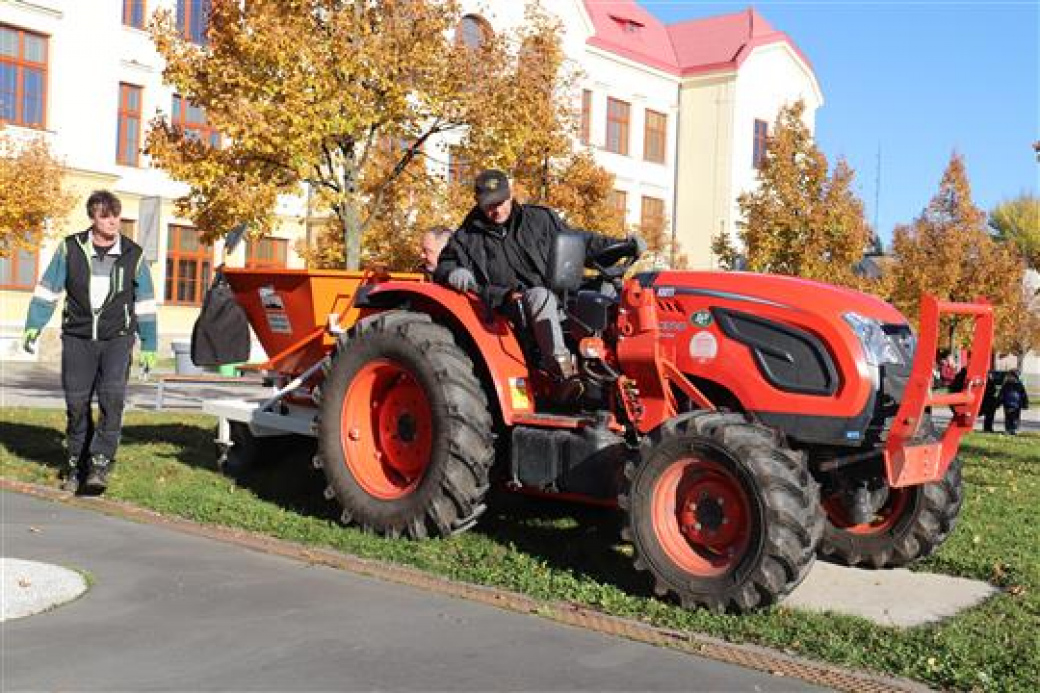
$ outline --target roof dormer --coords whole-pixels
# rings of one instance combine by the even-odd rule
[[[616,23],[623,33],[628,34],[637,34],[641,32],[645,26],[645,23],[637,19],[617,14],[610,14],[610,19]]]

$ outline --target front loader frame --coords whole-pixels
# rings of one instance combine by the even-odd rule
[[[944,476],[957,451],[961,437],[974,427],[986,385],[986,376],[990,365],[993,336],[993,308],[981,298],[975,303],[960,303],[941,301],[930,295],[924,295],[921,302],[918,342],[910,376],[903,399],[888,436],[883,454],[888,484],[894,488],[936,482]],[[960,392],[944,394],[931,393],[932,370],[938,342],[940,318],[954,315],[974,317],[974,328],[964,387]],[[936,442],[918,440],[919,429],[927,409],[932,406],[951,406],[953,410],[952,420]]]

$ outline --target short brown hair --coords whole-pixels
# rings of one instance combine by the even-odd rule
[[[93,219],[96,212],[106,216],[120,216],[121,212],[121,200],[108,190],[95,190],[89,197],[86,204],[86,209],[88,216]]]

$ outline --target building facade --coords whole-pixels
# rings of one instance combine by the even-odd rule
[[[293,250],[293,240],[306,236],[304,199],[283,199],[278,210],[281,223],[266,237],[225,258],[221,244],[202,246],[190,220],[178,217],[173,203],[187,188],[150,164],[140,151],[148,120],[160,111],[204,139],[220,137],[205,121],[205,114],[162,82],[162,62],[145,28],[152,12],[161,7],[173,12],[187,37],[200,40],[205,31],[206,0],[0,0],[0,118],[15,137],[43,135],[65,164],[77,205],[69,217],[41,236],[40,250],[0,261],[0,353],[5,358],[24,358],[17,346],[32,289],[60,236],[88,226],[83,204],[92,189],[111,188],[123,200],[124,231],[144,246],[157,287],[162,344],[188,336],[215,264],[294,268],[304,264]],[[616,178],[615,200],[631,227],[664,219],[693,267],[712,267],[710,240],[718,232],[732,233],[737,218],[736,195],[754,185],[756,158],[779,109],[791,100],[804,99],[808,125],[823,100],[810,64],[787,36],[775,30],[754,10],[671,25],[662,24],[634,0],[556,0],[549,9],[560,19],[565,55],[581,76],[574,107],[581,112],[581,141]],[[471,31],[507,32],[524,22],[524,3],[463,1],[462,40]],[[430,165],[450,171],[450,140],[431,143]],[[56,355],[56,320],[42,338],[43,358]]]

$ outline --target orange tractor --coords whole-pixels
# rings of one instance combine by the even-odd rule
[[[314,271],[226,270],[226,276],[271,360],[263,367],[279,374],[281,387],[265,402],[215,401],[205,408],[220,417],[219,442],[228,460],[255,445],[256,436],[291,433],[317,436],[316,464],[328,479],[327,497],[339,501],[343,521],[379,534],[419,539],[464,531],[479,521],[492,483],[523,492],[616,505],[624,513],[623,538],[634,545],[635,567],[650,573],[657,594],[672,594],[686,606],[743,612],[777,602],[803,580],[818,553],[847,564],[878,568],[900,566],[932,553],[952,531],[962,502],[961,464],[956,457],[959,438],[972,428],[980,405],[991,348],[992,316],[989,305],[944,303],[924,296],[917,336],[898,311],[873,296],[797,278],[739,273],[661,271],[622,277],[636,259],[633,245],[621,240],[598,255],[588,276],[580,243],[564,233],[553,254],[551,284],[565,299],[565,333],[581,369],[581,392],[561,402],[551,378],[531,365],[540,362],[521,316],[491,314],[477,296],[460,294],[410,275]],[[951,314],[974,318],[974,342],[964,391],[940,396],[929,391],[940,316]],[[944,432],[936,429],[929,414],[931,405],[949,405],[954,413]]]

